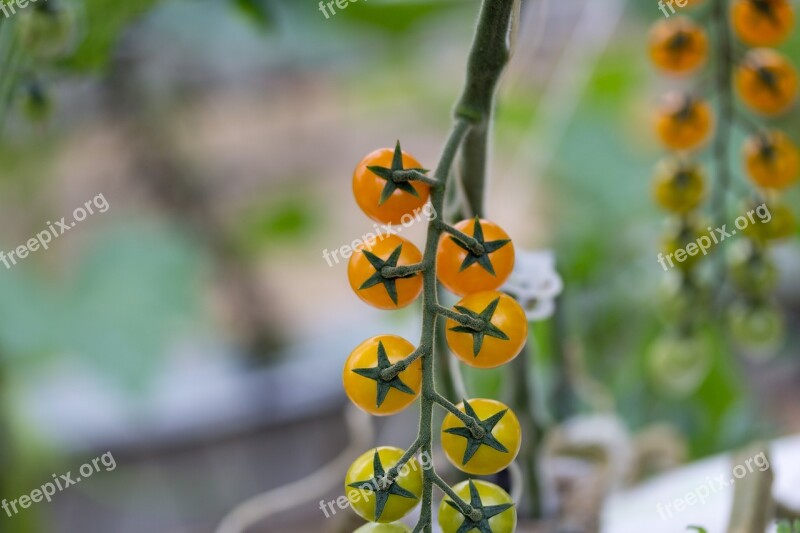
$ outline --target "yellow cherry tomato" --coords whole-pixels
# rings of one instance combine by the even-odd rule
[[[348,358],[343,371],[343,381],[345,392],[353,403],[368,413],[379,416],[392,415],[408,407],[420,394],[422,378],[421,360],[417,359],[404,370],[388,380],[383,378],[382,371],[413,353],[416,348],[408,341],[396,335],[380,335],[368,339],[355,348]]]
[[[687,75],[697,70],[708,60],[708,39],[704,30],[690,19],[682,16],[674,16],[667,19],[659,21],[651,28],[649,40],[649,49],[650,57],[654,65],[665,73],[676,75]]]
[[[752,216],[754,223],[748,220],[748,224],[743,230],[745,234],[756,242],[762,244],[766,244],[772,241],[784,239],[795,235],[796,231],[796,220],[792,211],[786,204],[772,202],[760,207],[751,208],[757,216]]]
[[[790,109],[796,100],[798,80],[795,68],[785,56],[773,50],[766,48],[760,48],[749,51],[736,73],[736,86],[737,92],[744,103],[757,112],[769,116],[779,115]]]
[[[365,157],[357,166],[353,175],[353,191],[359,207],[371,218],[379,222],[398,224],[402,222],[404,216],[412,216],[416,211],[418,214],[427,201],[430,193],[430,186],[418,181],[406,182],[392,180],[391,173],[396,170],[422,170],[419,162],[411,156],[401,150],[398,142],[396,149],[385,148],[374,151]]]
[[[733,5],[731,15],[733,28],[741,40],[751,46],[765,46],[772,47],[781,44],[790,34],[794,26],[794,10],[789,0],[736,0]]]
[[[352,289],[363,301],[377,308],[390,310],[404,307],[416,300],[422,290],[423,281],[419,272],[403,277],[386,277],[383,273],[383,268],[388,267],[408,266],[420,263],[423,255],[412,242],[393,234],[379,236],[373,243],[365,243],[355,250],[348,263],[348,278]]]
[[[526,316],[521,306],[512,298],[505,294],[493,291],[485,291],[466,296],[454,306],[454,311],[476,320],[482,321],[486,326],[484,330],[480,331],[461,324],[449,317],[446,322],[446,339],[450,348],[458,358],[468,365],[479,368],[494,368],[510,361],[520,353],[527,339],[528,325]]]
[[[387,477],[388,471],[397,464],[404,454],[404,450],[393,447],[378,447],[363,454],[354,461],[346,473],[344,490],[353,510],[361,517],[371,522],[388,523],[396,521],[410,512],[419,502],[423,486],[423,478],[421,466],[414,457],[399,469],[399,475],[390,482]]]
[[[706,192],[705,179],[701,169],[696,165],[673,158],[668,158],[657,164],[653,185],[653,195],[659,206],[668,211],[678,213],[687,213],[697,208],[704,200]]]
[[[461,296],[481,291],[498,289],[509,277],[513,269],[515,258],[514,245],[505,231],[491,221],[476,218],[461,221],[453,227],[473,238],[483,246],[484,252],[479,254],[453,236],[445,233],[441,238],[437,252],[437,275],[440,282],[453,293]]]
[[[485,434],[477,438],[462,421],[452,413],[447,414],[442,424],[441,433],[442,447],[448,460],[459,469],[472,475],[490,475],[505,469],[511,464],[518,454],[521,444],[521,430],[519,422],[514,413],[503,403],[490,399],[473,399],[460,403],[457,407],[460,411],[474,418]]]
[[[711,108],[707,102],[696,99],[687,94],[678,92],[671,92],[666,96],[664,102],[655,113],[655,130],[660,141],[668,148],[675,150],[691,150],[699,147],[707,141],[711,134],[713,123]]]
[[[480,511],[480,517],[476,520],[469,516],[465,515],[463,510],[449,497],[445,497],[440,504],[438,521],[443,533],[458,533],[480,531],[490,531],[494,533],[512,533],[516,530],[517,518],[515,505],[509,494],[497,485],[479,480],[467,480],[453,486],[452,489],[461,500],[469,504],[472,508]]]
[[[750,178],[759,186],[774,189],[783,189],[792,185],[797,181],[800,170],[800,155],[797,147],[786,134],[778,130],[755,134],[746,140],[744,146],[744,156],[745,168]]]

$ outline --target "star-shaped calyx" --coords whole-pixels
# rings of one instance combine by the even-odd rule
[[[377,407],[381,406],[392,387],[404,393],[414,395],[415,391],[403,382],[398,375],[389,380],[384,380],[381,376],[382,371],[392,366],[382,342],[379,342],[377,352],[377,366],[370,368],[359,368],[351,370],[359,375],[375,381],[377,390],[376,397],[376,403]]]
[[[374,492],[376,498],[375,507],[375,516],[374,520],[378,520],[382,514],[390,495],[394,495],[405,498],[413,499],[417,499],[416,495],[400,486],[396,480],[389,480],[383,467],[377,448],[374,454],[373,461],[374,477],[369,479],[348,484],[349,487],[367,491]]]
[[[465,307],[456,305],[454,307],[457,311],[474,319],[483,321],[485,325],[483,330],[476,330],[469,327],[460,325],[450,328],[450,331],[461,333],[470,333],[473,337],[473,354],[476,358],[482,347],[483,341],[486,336],[497,338],[503,340],[508,340],[509,338],[506,334],[495,325],[491,323],[491,319],[499,303],[500,297],[494,300],[483,310],[479,314]]]
[[[388,258],[384,260],[368,250],[362,250],[363,254],[375,270],[375,273],[362,283],[358,290],[368,289],[379,284],[383,284],[389,296],[396,306],[398,302],[398,297],[396,285],[396,280],[411,277],[415,275],[414,273],[405,276],[393,277],[385,277],[382,272],[383,267],[397,267],[402,250],[402,243],[394,249]]]
[[[765,0],[750,0],[754,8],[762,14],[766,16],[774,26],[780,28],[780,20],[774,10],[772,5],[769,1]]]
[[[470,428],[464,427],[449,428],[443,431],[447,433],[462,437],[467,439],[467,445],[465,449],[462,465],[466,465],[482,445],[484,445],[504,453],[508,453],[508,449],[493,436],[492,431],[494,428],[505,415],[508,410],[508,408],[498,412],[484,420],[481,420],[468,401],[464,400],[465,413],[474,419],[479,426],[484,430],[484,435],[480,438],[476,438],[473,434]]]
[[[473,530],[477,530],[481,533],[493,533],[489,521],[493,517],[513,507],[512,503],[488,506],[484,506],[481,500],[480,495],[473,481],[469,479],[470,503],[473,510],[478,510],[481,518],[475,519],[478,515],[467,515],[456,503],[449,499],[444,500],[447,504],[458,511],[465,519],[457,531],[457,533],[466,533]]]
[[[477,254],[471,247],[460,241],[455,237],[451,237],[454,243],[466,251],[467,255],[463,261],[459,271],[463,271],[473,264],[477,263],[489,273],[495,276],[495,271],[490,259],[489,255],[511,242],[509,239],[496,240],[492,241],[485,241],[480,219],[476,217],[475,221],[473,239],[483,247],[483,253]]]
[[[419,198],[418,192],[409,181],[401,180],[395,180],[394,175],[395,171],[412,170],[427,173],[427,169],[417,168],[405,169],[403,166],[403,157],[400,143],[398,140],[393,156],[391,168],[376,166],[370,166],[366,167],[373,173],[386,181],[377,205],[381,205],[391,197],[395,190],[400,190]]]

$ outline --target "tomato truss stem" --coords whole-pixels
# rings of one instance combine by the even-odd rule
[[[451,235],[456,239],[469,248],[472,253],[478,256],[483,255],[485,252],[484,246],[476,239],[464,233],[452,226],[443,222],[439,222],[439,224],[443,230]]]
[[[428,185],[433,188],[438,188],[443,186],[442,182],[428,176],[423,172],[413,169],[407,170],[400,170],[392,173],[392,179],[396,182],[400,182],[417,181]]]
[[[425,263],[421,262],[416,264],[411,265],[385,266],[381,269],[381,276],[386,279],[401,278],[409,277],[420,272],[426,270],[427,266]]]
[[[466,327],[479,332],[487,330],[487,322],[484,320],[471,317],[440,305],[436,305],[433,310],[440,315],[453,320]]]

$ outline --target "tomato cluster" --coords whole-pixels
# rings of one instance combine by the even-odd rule
[[[436,219],[428,223],[441,224],[435,257],[425,258],[412,242],[393,234],[379,236],[362,244],[349,258],[348,277],[351,288],[362,301],[384,310],[398,309],[412,304],[423,291],[424,273],[434,268],[436,277],[444,287],[463,298],[451,309],[429,304],[425,311],[445,315],[446,341],[456,357],[472,367],[491,368],[507,363],[519,354],[526,342],[528,323],[522,307],[511,297],[498,291],[512,273],[515,256],[514,245],[503,228],[488,220],[474,217],[449,226]],[[364,341],[350,353],[343,370],[344,389],[351,401],[361,409],[376,416],[394,415],[412,404],[421,395],[423,380],[422,358],[429,355],[397,335],[378,335]],[[360,456],[347,471],[344,490],[355,512],[376,525],[368,525],[364,531],[406,531],[405,525],[395,522],[419,504],[424,479],[419,461],[399,448],[379,447]],[[441,426],[441,441],[446,457],[454,466],[472,475],[494,474],[510,466],[521,446],[521,428],[516,415],[506,406],[494,400],[474,398],[452,406]],[[398,146],[394,149],[385,148],[372,152],[359,163],[353,175],[353,188],[357,204],[370,217],[378,222],[395,223],[424,207],[431,194],[431,183],[420,163]],[[507,493],[495,485],[481,481],[468,481],[452,488],[474,511],[466,514],[459,504],[445,497],[438,520],[445,532],[467,531],[469,526],[498,533],[513,532],[517,514]]]
[[[794,28],[794,11],[790,0],[731,0],[729,19],[717,21],[725,26],[715,36],[722,45],[716,58],[717,81],[729,79],[732,83],[719,96],[726,130],[733,125],[742,125],[752,130],[743,145],[743,169],[755,188],[753,197],[740,205],[751,220],[734,231],[742,234],[731,265],[731,279],[743,297],[732,313],[732,327],[738,333],[753,331],[755,337],[769,337],[765,333],[779,330],[769,312],[768,292],[774,285],[774,269],[766,252],[767,244],[794,234],[796,225],[792,210],[779,200],[778,194],[795,184],[800,176],[800,154],[796,145],[786,133],[774,128],[752,128],[753,122],[784,115],[794,106],[798,91],[798,72],[786,56],[772,48],[786,41]],[[687,90],[673,91],[666,95],[654,114],[654,131],[657,139],[671,154],[656,167],[652,191],[655,202],[672,217],[659,259],[663,266],[677,267],[680,291],[672,291],[671,297],[684,313],[671,338],[661,339],[651,351],[651,369],[668,367],[672,363],[683,366],[691,377],[675,388],[689,391],[700,382],[707,366],[697,357],[693,372],[671,347],[695,345],[696,322],[700,320],[697,310],[703,288],[695,271],[709,250],[699,248],[696,243],[718,241],[708,222],[700,213],[709,189],[704,170],[694,159],[714,136],[715,124],[720,121],[704,97]],[[676,16],[658,22],[651,28],[649,53],[652,63],[662,74],[684,80],[712,61],[707,31],[690,17]],[[734,58],[734,47],[727,40],[730,33],[747,46],[755,47]],[[728,93],[735,93],[743,105],[743,111],[726,104]],[[746,109],[753,113],[753,118],[740,116]],[[717,136],[717,148],[726,141]],[[720,131],[726,140],[729,132]],[[698,297],[688,297],[693,290]]]

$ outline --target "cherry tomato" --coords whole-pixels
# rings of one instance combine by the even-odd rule
[[[792,107],[796,99],[798,82],[796,70],[786,57],[776,51],[766,48],[760,48],[749,51],[736,73],[736,89],[743,102],[755,111],[768,116],[774,116],[782,114]]]
[[[344,490],[353,510],[361,517],[372,522],[388,523],[396,521],[410,512],[419,502],[423,486],[423,478],[421,466],[413,456],[399,471],[399,475],[389,483],[386,475],[389,470],[396,465],[405,453],[402,449],[391,447],[378,447],[359,456],[351,465],[346,474]]]
[[[352,402],[365,411],[378,416],[391,415],[401,411],[414,402],[420,393],[422,378],[421,360],[417,359],[407,368],[391,379],[385,381],[381,375],[382,371],[413,353],[415,349],[414,345],[401,337],[393,335],[380,335],[368,339],[355,348],[346,361],[343,372],[343,382],[346,393]]]
[[[762,360],[771,358],[778,352],[785,338],[785,319],[779,307],[768,301],[757,301],[753,302],[741,301],[733,304],[728,311],[729,326],[732,336],[748,357],[755,360]]]
[[[690,219],[670,227],[663,241],[663,251],[665,259],[665,264],[686,271],[692,270],[709,252],[714,246],[714,236],[701,220]],[[705,255],[698,243],[701,239],[706,248]]]
[[[412,529],[404,523],[398,522],[395,522],[386,524],[376,523],[367,523],[355,530],[353,533],[412,533]]]
[[[498,289],[512,273],[515,259],[515,249],[506,232],[497,225],[487,220],[475,218],[462,221],[453,226],[458,230],[475,239],[484,247],[484,253],[478,255],[455,237],[445,234],[441,238],[437,252],[437,275],[440,282],[453,293],[462,296],[481,291]]]
[[[505,405],[493,399],[473,399],[460,403],[457,407],[460,411],[474,418],[486,433],[478,439],[460,419],[451,413],[447,414],[442,424],[441,433],[442,447],[449,461],[462,471],[475,475],[490,475],[505,469],[511,464],[518,454],[521,444],[521,429],[517,416]]]
[[[754,222],[748,224],[743,230],[745,234],[755,241],[761,244],[790,237],[795,234],[796,224],[795,216],[792,211],[787,205],[781,203],[773,202],[766,205],[768,212],[762,208],[751,209],[755,211],[758,216],[753,216]],[[764,216],[760,216],[761,212]]]
[[[27,52],[35,57],[48,59],[62,57],[68,54],[75,45],[77,36],[77,19],[75,10],[64,3],[56,0],[39,1],[40,3],[19,13],[19,30],[21,39]]]
[[[422,262],[422,254],[412,242],[393,234],[379,236],[373,243],[366,242],[355,251],[348,262],[348,277],[351,287],[358,297],[367,303],[380,309],[398,309],[406,306],[416,300],[422,290],[423,283],[422,276],[418,273],[403,277],[384,277],[381,270],[385,267],[409,266]]]
[[[672,158],[663,160],[657,165],[653,185],[653,195],[659,206],[668,211],[679,213],[687,213],[696,209],[704,199],[706,192],[705,179],[701,169],[697,165]]]
[[[694,98],[687,94],[678,92],[671,92],[666,96],[664,101],[657,111],[655,117],[655,127],[659,140],[668,148],[675,150],[692,150],[704,144],[710,136],[713,122],[711,109],[708,103]]]
[[[707,61],[708,55],[708,39],[704,30],[690,19],[682,16],[674,16],[654,24],[650,31],[649,46],[650,57],[655,66],[666,73],[676,75],[687,75],[695,71]]]
[[[790,34],[794,25],[794,12],[790,0],[735,0],[732,10],[732,21],[734,30],[741,40],[751,46],[767,46],[772,47],[781,44]]]
[[[696,334],[688,333],[683,334],[675,332],[665,334],[657,339],[649,349],[647,353],[647,360],[651,377],[661,390],[671,396],[684,397],[696,391],[708,375],[713,359],[711,348],[705,338]]]
[[[415,210],[418,214],[427,201],[430,193],[430,187],[426,184],[417,181],[407,182],[392,180],[391,173],[396,170],[424,170],[416,159],[401,150],[398,142],[395,149],[385,148],[374,151],[365,157],[357,166],[353,175],[353,191],[359,207],[371,218],[379,222],[397,224],[404,222],[403,216],[413,217]]]
[[[460,507],[449,497],[445,497],[440,504],[438,521],[443,533],[457,533],[475,531],[490,531],[494,533],[512,533],[516,530],[517,516],[515,505],[509,494],[497,485],[479,480],[466,480],[452,487],[456,495],[473,508],[480,511],[480,519],[476,520],[464,515]]]
[[[730,265],[731,279],[739,290],[746,294],[755,296],[767,294],[774,289],[777,284],[778,278],[777,268],[761,247],[755,245],[746,239],[731,250],[730,257]]]
[[[797,147],[786,134],[777,130],[752,135],[745,142],[743,150],[746,171],[752,180],[761,187],[776,189],[783,189],[792,185],[796,182],[800,171],[800,155]]]
[[[449,318],[446,322],[446,339],[450,348],[458,358],[468,365],[479,368],[494,368],[510,361],[520,353],[527,339],[528,323],[523,309],[514,299],[507,295],[493,291],[485,291],[466,296],[454,306],[454,311],[485,322],[489,324],[484,331],[476,331]]]

